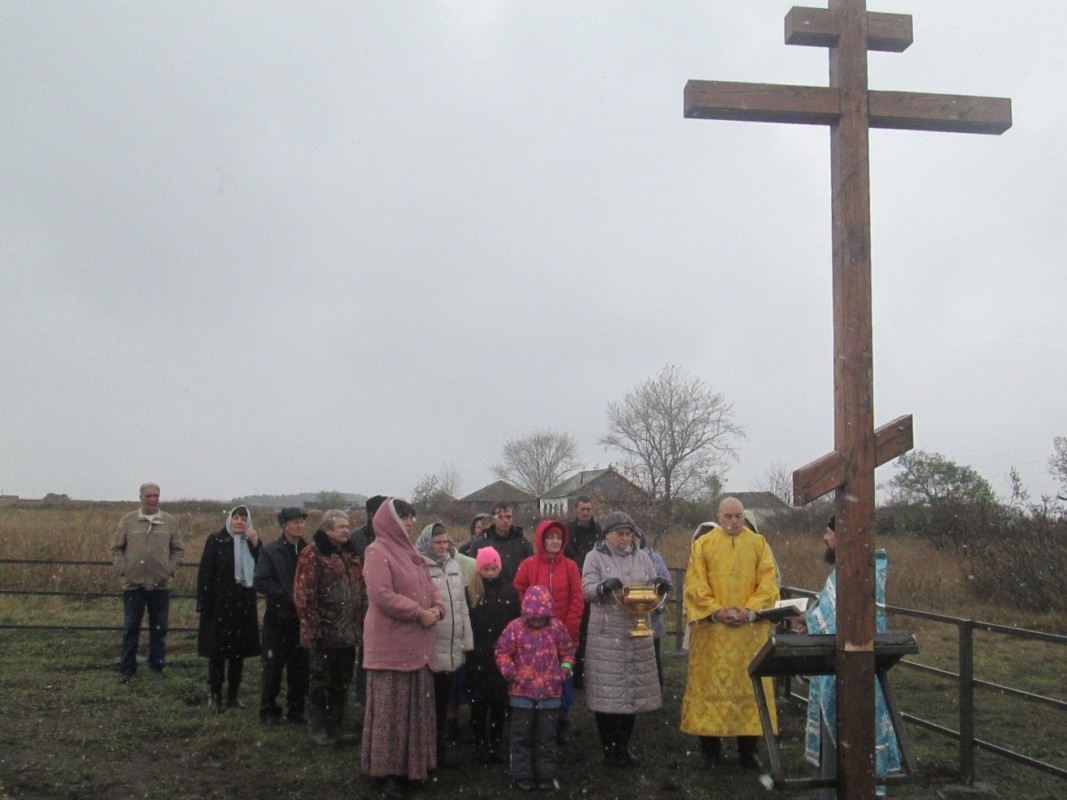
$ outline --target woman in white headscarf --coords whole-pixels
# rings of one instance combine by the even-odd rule
[[[454,674],[465,661],[465,653],[473,649],[473,635],[465,596],[462,569],[454,554],[454,548],[444,523],[436,522],[425,526],[414,546],[427,562],[431,579],[444,608],[444,617],[435,624],[435,664],[433,669],[438,767],[459,768],[460,762],[448,749],[446,739],[447,708],[451,693]]]
[[[198,654],[209,659],[209,708],[219,714],[227,708],[244,708],[238,697],[243,670],[243,659],[261,654],[255,591],[252,587],[254,567],[262,544],[252,524],[249,509],[240,505],[230,511],[224,528],[206,539],[199,567],[197,582],[197,611],[199,615]],[[227,700],[223,703],[222,692],[224,680],[227,684]]]

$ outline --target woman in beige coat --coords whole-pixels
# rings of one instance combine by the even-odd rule
[[[427,562],[431,579],[444,609],[444,616],[434,625],[435,643],[435,664],[433,668],[434,696],[436,715],[437,766],[444,768],[457,768],[460,761],[448,752],[445,734],[447,717],[447,706],[451,691],[454,672],[464,663],[465,653],[473,649],[473,637],[468,608],[464,594],[461,565],[452,555],[452,544],[445,526],[438,522],[426,526],[416,542],[416,548]]]

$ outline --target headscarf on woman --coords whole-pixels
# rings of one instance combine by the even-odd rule
[[[224,527],[233,539],[235,575],[235,580],[239,585],[251,588],[253,584],[253,578],[255,566],[255,561],[249,549],[245,544],[243,535],[235,534],[232,528],[232,521],[235,514],[239,512],[245,512],[241,515],[247,518],[247,527],[253,527],[250,511],[246,506],[238,506],[230,510]]]

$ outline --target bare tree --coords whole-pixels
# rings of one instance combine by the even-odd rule
[[[442,468],[438,475],[439,490],[452,497],[457,497],[461,481],[460,473],[454,463],[447,462],[442,465]]]
[[[458,490],[460,478],[457,468],[452,463],[446,463],[438,474],[427,475],[412,489],[412,502],[422,511],[437,513],[444,511],[448,505],[452,503]]]
[[[725,490],[725,482],[722,476],[715,471],[704,476],[699,482],[699,487],[693,495],[693,499],[706,505],[710,506],[717,503],[724,496]]]
[[[771,465],[759,487],[760,491],[766,491],[771,493],[788,505],[792,505],[793,489],[793,481],[792,472],[785,464],[776,462]]]
[[[437,475],[426,474],[412,490],[411,501],[417,508],[426,510],[431,503],[433,498],[437,496],[440,492],[439,479]]]
[[[1067,500],[1067,437],[1061,436],[1056,436],[1053,441],[1054,449],[1053,454],[1048,460],[1049,473],[1060,482],[1063,488],[1063,494],[1058,497],[1059,500]]]
[[[649,379],[624,396],[621,402],[608,402],[608,434],[601,438],[601,444],[622,452],[627,460],[623,467],[630,477],[642,485],[661,502],[664,513],[670,514],[673,499],[700,490],[707,474],[719,471],[737,455],[732,441],[744,435],[743,427],[733,421],[733,405],[720,393],[713,392],[701,379],[687,375],[676,365],[667,365],[654,377]]]
[[[577,441],[571,434],[542,429],[522,437],[509,440],[503,446],[503,462],[491,468],[495,475],[536,496],[540,497],[566,474],[579,466]]]
[[[1024,510],[1029,506],[1030,496],[1023,483],[1021,476],[1016,467],[1011,466],[1009,472],[1009,485],[1011,489],[1010,497],[1008,501],[1008,506]]]

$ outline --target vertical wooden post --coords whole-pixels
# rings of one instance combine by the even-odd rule
[[[836,490],[838,549],[837,585],[839,598],[848,598],[838,605],[836,667],[838,706],[849,710],[837,716],[838,753],[837,772],[839,795],[850,799],[875,797],[874,768],[869,754],[874,754],[874,598],[873,543],[875,451],[873,405],[873,349],[871,277],[867,38],[867,16],[863,3],[831,0],[829,9],[839,14],[838,45],[830,49],[830,86],[839,90],[841,112],[831,131],[835,424],[835,449],[846,455],[846,482]]]

